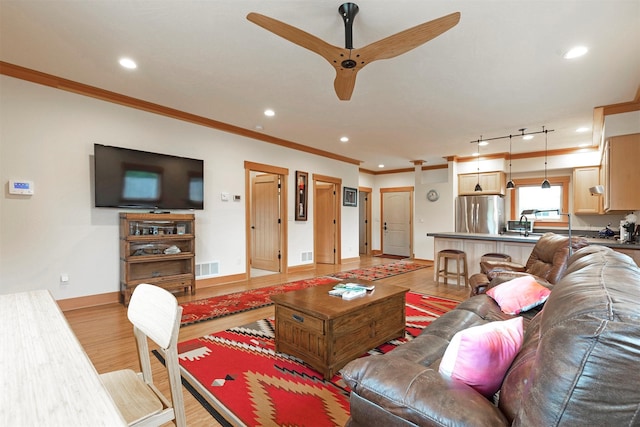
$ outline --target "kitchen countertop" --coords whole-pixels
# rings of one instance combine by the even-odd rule
[[[438,233],[426,233],[430,237],[459,239],[478,240],[497,241],[512,242],[531,243],[535,244],[543,234],[541,233],[532,233],[528,236],[513,233],[499,234],[469,233],[447,232],[440,232]],[[588,244],[595,244],[615,248],[620,248],[634,250],[640,250],[640,244],[636,243],[632,244],[619,242],[618,240],[614,239],[592,238],[587,238]],[[575,237],[579,236],[574,233],[571,237]]]

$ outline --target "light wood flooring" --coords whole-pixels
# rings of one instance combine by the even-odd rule
[[[127,320],[125,307],[120,304],[110,304],[102,306],[68,311],[64,313],[73,330],[99,373],[128,368],[139,370],[131,324]],[[335,265],[326,265],[318,264],[316,269],[292,274],[273,274],[230,284],[198,289],[195,295],[176,295],[180,302],[184,302],[234,292],[330,274],[335,272],[393,262],[394,260],[377,257],[361,257],[358,262]],[[469,290],[463,286],[436,284],[433,279],[433,266],[376,281],[376,285],[392,284],[409,288],[417,292],[454,299],[462,301],[468,297]],[[183,341],[244,324],[274,315],[274,306],[270,306],[209,321],[202,322],[181,328],[179,341]],[[183,388],[187,421],[189,426],[220,426],[187,390]],[[165,372],[161,364],[152,356],[154,379],[164,393],[169,397],[169,388]]]

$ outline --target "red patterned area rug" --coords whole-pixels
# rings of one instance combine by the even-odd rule
[[[181,322],[181,326],[225,316],[262,307],[273,304],[270,298],[271,295],[297,290],[319,285],[337,283],[339,279],[331,277],[318,277],[307,279],[244,291],[203,299],[181,304],[183,311]]]
[[[275,353],[273,319],[264,319],[253,323],[180,343],[178,349],[183,381],[187,387],[211,414],[224,425],[229,425],[221,415],[234,425],[249,426],[343,426],[349,416],[349,390],[338,373],[330,381],[324,380],[321,375],[297,358],[281,353]],[[385,353],[417,336],[432,321],[457,305],[457,301],[409,292],[407,296],[406,311],[407,324],[405,337],[390,341],[364,355]]]
[[[380,265],[365,268],[357,269],[331,274],[330,276],[338,278],[342,280],[349,279],[357,279],[374,281],[393,276],[428,267],[429,265],[403,261]]]
[[[393,263],[336,273],[329,276],[313,278],[239,292],[198,300],[182,304],[183,310],[181,325],[182,326],[229,315],[262,307],[272,304],[270,297],[272,295],[319,285],[334,283],[340,280],[349,279],[377,280],[427,267],[427,265],[405,262],[395,262]]]

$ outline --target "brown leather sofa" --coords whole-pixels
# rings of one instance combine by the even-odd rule
[[[509,318],[488,295],[470,297],[456,308],[437,319],[413,340],[384,355],[369,356],[352,361],[342,369],[342,376],[351,389],[351,417],[346,425],[350,427],[405,426],[640,426],[640,290],[640,270],[630,257],[601,246],[589,246],[578,251],[571,257],[565,276],[554,286],[543,310],[525,324],[523,344],[505,377],[494,403],[464,383],[444,376],[438,370],[440,360],[450,340],[457,331],[473,326]]]
[[[569,256],[569,238],[565,236],[545,232],[535,244],[525,266],[517,263],[496,260],[480,261],[481,273],[473,274],[470,279],[471,296],[483,293],[493,286],[522,275],[533,275],[539,283],[550,288],[562,277],[566,269]],[[572,239],[572,253],[588,245],[586,238],[577,237]]]

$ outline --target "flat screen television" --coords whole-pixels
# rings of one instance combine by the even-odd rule
[[[95,207],[135,208],[157,210],[176,209],[203,209],[203,160],[194,159],[97,144],[94,144],[95,181]]]

